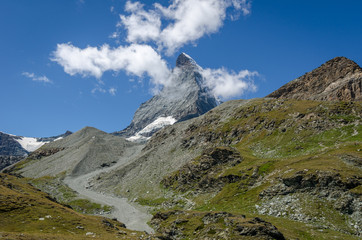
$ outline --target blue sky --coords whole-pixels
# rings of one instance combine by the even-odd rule
[[[179,53],[185,52],[195,59],[199,65],[213,73],[230,77],[231,83],[248,83],[237,92],[218,91],[220,82],[213,82],[216,91],[224,100],[232,99],[262,97],[290,81],[317,67],[335,56],[345,56],[362,65],[362,2],[354,0],[337,1],[329,0],[279,1],[261,0],[248,1],[238,0],[199,0],[189,4],[190,0],[174,1],[143,1],[144,7],[133,1],[129,2],[126,10],[126,1],[114,0],[52,0],[1,0],[0,5],[0,90],[1,113],[0,131],[19,135],[36,137],[58,135],[68,130],[76,131],[85,126],[92,126],[107,132],[121,130],[129,124],[137,107],[152,97],[152,90],[167,83],[166,79],[167,71],[172,68]],[[150,67],[129,64],[143,52],[147,53],[151,62],[159,62],[164,67]],[[201,7],[210,7],[203,18],[196,14],[187,14],[195,10],[197,1]],[[241,75],[246,69],[258,90],[251,91],[251,83]],[[99,57],[111,62],[90,66]],[[148,16],[148,22],[136,23],[137,16]],[[195,32],[187,32],[199,22],[202,26]],[[118,64],[113,64],[115,59],[122,59]],[[147,27],[139,32],[140,27]]]

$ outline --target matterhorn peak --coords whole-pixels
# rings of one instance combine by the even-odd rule
[[[197,64],[190,56],[183,52],[178,56],[178,57],[176,61],[176,67],[180,68],[183,67],[197,66]]]
[[[185,53],[181,53],[176,60],[176,66],[173,71],[172,80],[172,84],[164,88],[157,94],[138,108],[130,125],[125,129],[115,133],[124,137],[131,141],[146,140],[157,131],[165,126],[174,124],[176,122],[182,121],[202,115],[219,104],[219,102],[211,92],[202,84],[203,78],[202,73],[202,69],[190,56]]]

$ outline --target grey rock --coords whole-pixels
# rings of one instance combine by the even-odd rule
[[[10,135],[5,133],[0,132],[0,155],[7,156],[23,156],[28,154],[28,152],[15,140],[15,136]]]
[[[182,53],[177,57],[176,66],[173,70],[172,75],[172,84],[166,86],[156,95],[139,107],[135,113],[131,124],[125,129],[114,134],[126,137],[132,136],[159,118],[171,116],[178,121],[182,121],[202,115],[219,104],[219,102],[210,91],[203,83],[203,77],[201,73],[201,67],[197,65],[195,61],[187,55]],[[159,128],[151,132],[147,133],[144,137],[148,137],[154,134]]]
[[[278,98],[306,100],[326,100],[331,101],[335,100],[350,101],[362,101],[362,69],[354,62],[344,57],[336,57],[314,70],[286,84],[277,90],[267,96],[267,97]]]
[[[104,166],[111,166],[118,162],[118,160],[124,152],[126,148],[131,148],[138,144],[127,141],[120,137],[112,135],[91,127],[86,127],[64,138],[47,144],[35,152],[29,157],[34,156],[31,162],[21,170],[22,175],[30,177],[53,176],[65,172],[69,175],[73,176],[77,176],[88,173],[101,168]]]

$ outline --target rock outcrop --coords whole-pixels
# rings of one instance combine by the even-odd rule
[[[360,66],[353,61],[343,57],[336,57],[314,70],[286,84],[266,97],[277,98],[307,100],[321,100],[334,101],[338,100],[343,101],[362,101],[362,70]]]
[[[172,210],[174,211],[159,212],[155,214],[151,222],[151,223],[157,230],[159,239],[179,240],[177,239],[266,239],[284,240],[285,239],[282,233],[274,226],[270,223],[258,218],[247,218],[243,215],[236,215],[226,212],[207,212],[183,211]]]
[[[216,191],[222,188],[225,184],[239,181],[241,177],[239,176],[230,174],[225,176],[213,176],[221,170],[241,163],[242,159],[238,151],[229,147],[219,147],[215,148],[207,149],[200,156],[185,164],[182,168],[171,175],[163,179],[161,183],[167,188],[170,188],[184,192],[193,189],[200,192],[211,191]]]

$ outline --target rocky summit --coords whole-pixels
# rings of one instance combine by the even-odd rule
[[[166,86],[156,95],[146,102],[141,105],[135,113],[131,124],[125,129],[114,134],[136,140],[146,139],[154,133],[166,125],[171,125],[177,121],[182,121],[202,115],[219,104],[217,99],[203,83],[202,69],[191,57],[184,53],[181,53],[176,60],[176,67],[173,69],[171,77],[171,84]]]
[[[353,61],[344,57],[336,57],[314,70],[286,84],[277,90],[267,96],[268,97],[277,98],[307,100],[325,100],[332,101],[336,100],[347,101],[362,101],[362,89],[361,85],[362,81],[362,70],[360,66]]]

